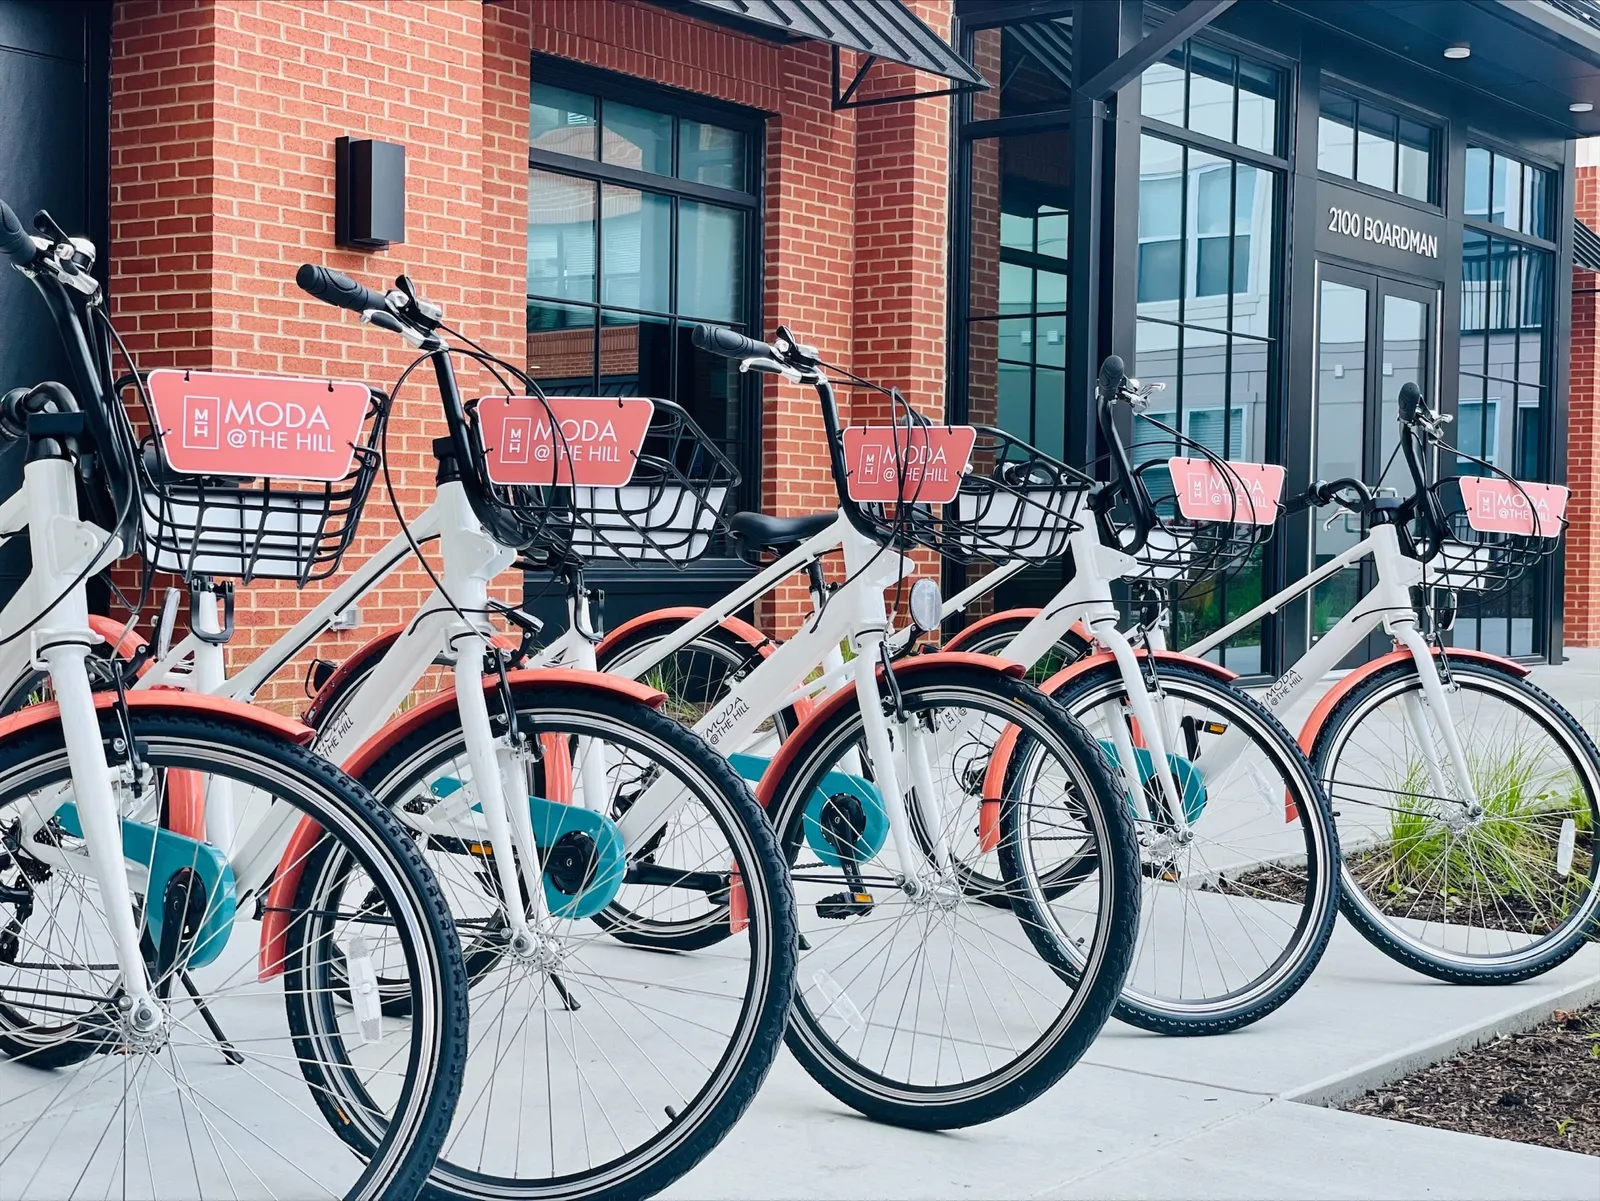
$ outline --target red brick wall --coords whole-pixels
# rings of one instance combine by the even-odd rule
[[[944,276],[948,103],[940,100],[834,113],[827,47],[768,43],[637,0],[512,0],[486,5],[449,0],[353,0],[333,5],[270,0],[119,0],[113,20],[112,245],[114,313],[142,367],[181,366],[357,377],[387,388],[409,357],[394,339],[301,296],[291,278],[301,261],[327,264],[377,287],[404,269],[459,327],[506,356],[526,354],[521,280],[526,276],[527,104],[531,52],[557,55],[768,111],[765,307],[768,329],[785,320],[834,360],[901,387],[921,407],[936,412],[943,401]],[[370,255],[332,247],[332,139],[345,133],[404,143],[408,168],[407,242]],[[787,515],[829,508],[834,501],[813,393],[769,381],[763,415],[764,508]],[[392,469],[406,514],[418,513],[431,496],[431,438],[438,432],[437,395],[421,377],[396,404],[389,440]],[[258,583],[241,592],[234,660],[251,657],[326,591]],[[363,607],[364,629],[324,640],[317,653],[336,658],[418,605],[429,583],[416,569],[401,574]],[[379,485],[349,561],[363,560],[398,528]],[[763,616],[785,630],[798,619],[803,591],[785,591]],[[932,27],[948,32],[950,0],[915,0]],[[262,698],[292,707],[302,664]],[[906,86],[912,72],[884,72],[864,94]]]
[[[1600,275],[1575,268],[1572,274],[1573,297],[1567,457],[1567,481],[1573,493],[1569,502],[1570,525],[1566,548],[1564,639],[1568,646],[1600,646],[1600,596],[1595,595],[1600,581],[1600,363],[1600,319]],[[1580,167],[1577,172],[1576,215],[1592,227],[1600,227],[1600,167]]]

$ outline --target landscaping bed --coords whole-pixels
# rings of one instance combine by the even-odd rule
[[[1600,1156],[1600,1004],[1575,1012],[1557,1012],[1552,1019],[1524,1033],[1505,1035],[1344,1104],[1347,1111],[1417,1124]]]

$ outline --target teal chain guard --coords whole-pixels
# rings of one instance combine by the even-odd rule
[[[853,797],[860,802],[866,826],[856,845],[857,864],[869,861],[881,851],[889,835],[889,823],[881,795],[873,783],[860,777],[839,771],[830,771],[808,801],[803,820],[804,832],[808,846],[826,865],[841,867],[841,859],[833,845],[823,834],[821,822],[824,809],[830,798],[841,795]],[[737,753],[729,756],[729,761],[741,777],[752,784],[759,782],[770,763],[769,758]]]
[[[1175,782],[1179,787],[1186,820],[1192,825],[1198,820],[1206,807],[1207,795],[1203,774],[1191,761],[1180,756],[1169,754],[1167,758]],[[1159,785],[1155,781],[1153,755],[1145,748],[1135,747],[1134,751],[1141,782],[1147,790],[1159,796]],[[1120,772],[1121,765],[1114,743],[1101,739],[1101,745],[1110,761]],[[1129,812],[1135,811],[1130,797]]]
[[[543,875],[546,905],[553,916],[569,919],[588,918],[601,911],[614,901],[623,883],[627,868],[625,846],[619,830],[610,818],[577,805],[564,804],[531,795],[529,801],[532,828],[536,845],[543,854],[568,833],[579,832],[593,841],[593,864],[588,881],[577,893],[569,894],[558,888],[547,870]],[[430,783],[429,790],[437,799],[449,796],[463,786],[456,777],[442,777]],[[481,804],[473,804],[473,810],[481,813]]]
[[[176,873],[187,868],[195,872],[205,890],[206,914],[183,962],[188,969],[202,967],[214,961],[226,946],[237,914],[238,902],[235,875],[225,856],[210,844],[146,824],[125,820],[120,823],[125,860],[149,872],[144,911],[152,940],[160,947],[166,908],[163,901],[168,884]],[[75,802],[62,804],[54,815],[62,830],[74,839],[84,837]]]

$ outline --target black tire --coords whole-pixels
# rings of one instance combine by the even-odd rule
[[[796,936],[793,896],[771,826],[749,790],[722,758],[675,721],[630,698],[587,686],[524,685],[513,689],[519,728],[530,735],[600,738],[649,759],[663,772],[674,772],[710,806],[741,873],[748,900],[748,966],[742,977],[731,1034],[715,1054],[705,1082],[655,1135],[608,1161],[540,1175],[527,1166],[544,1135],[541,1121],[515,1176],[452,1163],[455,1141],[447,1145],[425,1194],[437,1198],[537,1197],[545,1201],[594,1197],[642,1198],[654,1195],[696,1165],[720,1142],[748,1107],[778,1054],[794,984]],[[460,718],[450,709],[410,733],[378,756],[363,777],[384,803],[400,806],[462,756]],[[588,919],[555,919],[585,954],[622,958],[633,976],[689,970],[695,957],[661,955],[617,945]],[[563,967],[581,1005],[559,1020],[582,1022],[586,1013],[603,1018],[627,1002],[621,991],[599,992],[588,983],[595,973],[573,974]],[[473,988],[474,1022],[493,1065],[495,1018],[478,1011],[497,1001],[498,973],[491,973]],[[659,1018],[656,1041],[675,1042],[673,1019]],[[697,1003],[707,1029],[715,1019],[714,999]],[[543,1079],[524,1101],[530,1106],[544,1103]],[[549,1002],[548,971],[531,999]],[[589,1088],[558,1103],[581,1108]],[[568,950],[562,963],[584,965],[577,950]],[[457,1120],[470,1120],[476,1108],[464,1104]],[[646,1087],[648,1070],[641,1070],[637,1085]],[[506,973],[517,967],[508,954]]]
[[[332,1132],[313,1126],[338,1152],[336,1163],[351,1163],[340,1141],[369,1162],[345,1194],[351,1198],[413,1197],[422,1186],[447,1133],[460,1088],[466,1051],[466,990],[458,943],[442,898],[411,841],[392,816],[348,776],[300,746],[224,715],[194,715],[133,710],[125,732],[113,713],[103,712],[101,734],[109,746],[125,740],[129,731],[159,785],[168,771],[201,771],[298,809],[324,831],[322,845],[342,844],[381,890],[391,917],[390,928],[417,984],[418,1015],[399,1036],[394,1061],[383,1069],[388,1112],[330,1113],[326,1088],[348,1099],[352,1084],[365,1093],[338,1021],[308,1024],[298,963],[285,965],[286,1039],[317,1103],[303,1109],[306,1122],[319,1114],[332,1119]],[[271,1098],[285,1098],[291,1072],[282,1064],[277,1042],[254,1028],[237,1046],[245,1075],[233,1077],[231,1107],[196,1102],[195,1112],[233,1114],[225,1132],[235,1138],[270,1108]],[[60,790],[69,776],[59,724],[34,728],[0,745],[0,779],[12,797]],[[241,1019],[237,1003],[260,1015],[259,997],[235,1001],[236,980],[255,980],[255,949],[251,946],[241,968],[229,971],[229,959],[194,967],[197,988],[219,972],[223,992],[202,992],[225,1028]],[[313,1183],[332,1190],[346,1186],[309,1178],[299,1165],[328,1163],[314,1137],[301,1133],[291,1158],[275,1147],[272,1154],[298,1176],[291,1190],[308,1193]],[[108,1052],[117,1052],[124,1037],[118,1027],[86,1017],[85,1032]],[[239,1087],[265,1079],[268,1093],[236,1115]],[[308,915],[294,910],[288,920],[288,943],[314,958],[315,949],[295,940]],[[173,977],[162,980],[175,1014],[187,1004]],[[205,1072],[214,1074],[221,1042],[204,1042]],[[190,1012],[181,1027],[188,1041],[191,1024],[205,1038],[198,1015]],[[92,979],[99,966],[79,969],[76,980]],[[252,927],[242,923],[230,927],[230,941]],[[144,1048],[128,1054],[159,1054],[164,1060],[168,1051]],[[163,1164],[175,1158],[170,1148],[195,1144],[167,1144]],[[188,971],[188,959],[180,957],[172,972]],[[200,1087],[201,1076],[189,1076],[187,1089]],[[212,1181],[209,1195],[223,1195],[218,1181]],[[187,1047],[174,1034],[171,1048]],[[81,884],[71,894],[88,897]]]
[[[1600,755],[1586,731],[1564,707],[1509,666],[1451,655],[1447,667],[1458,689],[1450,695],[1452,715],[1466,745],[1469,769],[1482,774],[1482,758],[1515,737],[1544,737],[1571,772],[1572,804],[1559,812],[1533,813],[1544,837],[1554,817],[1567,812],[1573,822],[1574,850],[1560,889],[1570,904],[1554,929],[1515,931],[1534,940],[1499,954],[1472,955],[1470,941],[1459,952],[1427,945],[1415,914],[1434,885],[1416,889],[1410,901],[1395,900],[1389,886],[1376,887],[1370,806],[1373,784],[1363,784],[1341,757],[1356,738],[1396,740],[1393,732],[1379,729],[1379,708],[1421,688],[1410,658],[1372,673],[1329,713],[1315,740],[1310,757],[1339,817],[1344,856],[1341,880],[1342,911],[1363,936],[1394,960],[1437,980],[1470,984],[1514,983],[1537,977],[1573,956],[1600,931]],[[1517,893],[1474,885],[1472,893],[1455,892],[1470,907],[1482,906],[1482,894],[1497,902],[1482,924],[1463,925],[1459,909],[1447,924],[1458,929],[1511,930],[1501,919],[1517,919]],[[1436,836],[1447,839],[1446,865],[1461,835],[1430,816],[1426,834],[1407,828],[1405,850],[1412,855]],[[1463,712],[1472,696],[1490,697],[1509,708],[1497,718]],[[1520,871],[1534,872],[1543,853],[1528,846]],[[1444,866],[1440,888],[1447,915],[1451,901],[1449,866]],[[1408,915],[1384,911],[1407,903],[1412,933],[1401,927]],[[1519,735],[1511,725],[1517,715],[1527,720],[1529,735]],[[1394,801],[1387,809],[1405,819],[1404,801]],[[1490,861],[1469,849],[1469,862],[1477,865]],[[1527,752],[1524,744],[1509,749],[1513,759]],[[1385,792],[1391,797],[1409,795],[1404,787]],[[1491,814],[1494,798],[1482,797]],[[1376,890],[1391,899],[1373,898]]]
[[[662,671],[647,671],[642,678],[668,695],[664,711],[690,728],[711,696],[761,663],[761,650],[720,626],[714,626],[672,654]],[[594,919],[624,943],[661,950],[694,951],[710,947],[729,936],[728,911],[708,912],[689,921],[673,922],[654,921],[615,902]],[[668,618],[642,624],[608,647],[596,666],[603,673],[649,652],[652,646],[686,624],[686,619]],[[798,727],[800,720],[792,707],[773,716],[774,733],[781,743]],[[684,683],[696,694],[685,696]]]
[[[1035,1034],[1022,1034],[1020,1052],[1006,1031],[1011,1059],[972,1078],[944,1084],[892,1078],[887,1067],[861,1061],[869,1022],[846,990],[868,969],[854,965],[852,980],[840,985],[826,969],[833,942],[852,929],[849,923],[878,921],[877,908],[920,904],[894,885],[893,864],[873,869],[876,856],[862,865],[862,879],[873,892],[873,908],[844,920],[826,919],[819,900],[815,922],[805,906],[807,947],[800,966],[808,991],[798,994],[786,1041],[805,1070],[836,1098],[874,1120],[919,1129],[955,1128],[993,1120],[1035,1099],[1074,1066],[1109,1017],[1131,957],[1137,928],[1138,868],[1131,821],[1116,798],[1101,751],[1065,711],[1026,683],[968,664],[921,667],[899,681],[905,710],[932,731],[940,709],[994,714],[999,725],[1021,722],[1066,764],[1100,861],[1094,885],[1096,919],[1084,952],[1088,970],[1069,982],[1040,959],[1025,939],[1010,940],[1012,915],[1003,915],[953,887],[937,901],[949,913],[952,948],[961,921],[978,922],[989,947],[1000,939],[1009,958],[985,966],[982,984],[996,996],[1009,986],[1020,996],[1020,983],[1040,992],[1045,1012],[1061,999],[1061,1009]],[[799,883],[830,888],[836,885],[806,851],[805,814],[812,794],[836,764],[857,753],[862,740],[860,707],[848,705],[796,735],[804,739],[773,792],[772,816]],[[827,1030],[824,1019],[837,1010],[852,1031],[861,1023],[862,1050],[853,1055]],[[1037,921],[1038,886],[1018,883],[1011,891],[1016,919]],[[967,815],[963,810],[945,823],[947,837],[965,836]],[[923,1028],[945,1029],[940,1018],[919,1011]],[[816,1012],[807,996],[814,985],[828,1004]],[[927,919],[917,954],[928,944],[936,915]],[[965,1042],[969,1059],[983,1046],[981,1038]],[[945,1018],[961,1003],[951,987]],[[886,987],[880,980],[868,1005],[868,1014]],[[982,1028],[982,1020],[974,1009],[970,1022]],[[935,1066],[935,1075],[951,1064],[945,1059]],[[839,951],[849,963],[848,943]]]
[[[1235,787],[1222,789],[1192,822],[1193,842],[1173,849],[1167,861],[1155,865],[1145,849],[1140,943],[1115,1015],[1126,1023],[1167,1035],[1212,1035],[1250,1025],[1278,1009],[1307,981],[1326,949],[1339,911],[1339,843],[1331,807],[1310,766],[1289,732],[1255,699],[1187,663],[1166,662],[1158,670],[1172,714],[1189,706],[1249,737],[1250,771],[1234,774]],[[1051,695],[1096,734],[1103,705],[1117,704],[1126,690],[1114,663],[1085,671]],[[1180,960],[1195,970],[1178,972],[1175,993],[1172,973],[1153,960],[1173,942],[1150,933],[1175,901],[1181,913],[1169,925],[1181,933]],[[1204,763],[1203,737],[1213,746],[1215,736],[1195,732],[1198,762]],[[1146,787],[1152,813],[1165,811],[1160,794]],[[1293,807],[1293,818],[1278,816],[1272,806]],[[1195,890],[1184,881],[1195,875],[1207,881]],[[1233,864],[1241,860],[1255,864],[1242,873]],[[1162,995],[1153,985],[1159,978],[1169,993]],[[1042,942],[1047,932],[1029,927]],[[1260,795],[1243,796],[1252,784]],[[1218,830],[1218,816],[1231,824]]]

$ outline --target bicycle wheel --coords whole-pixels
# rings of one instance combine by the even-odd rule
[[[304,749],[227,717],[134,711],[126,731],[109,711],[102,716],[102,736],[114,754],[126,754],[130,732],[143,769],[140,785],[120,784],[123,836],[142,943],[164,1019],[154,1030],[135,1030],[117,1002],[123,996],[99,890],[87,866],[59,724],[35,725],[0,744],[0,998],[11,1019],[0,1058],[0,1196],[10,1198],[130,1195],[157,1197],[408,1197],[417,1195],[446,1132],[460,1085],[465,1051],[466,994],[458,946],[441,897],[410,840],[364,789]],[[229,781],[245,809],[316,822],[319,847],[337,847],[381,899],[386,917],[375,925],[358,913],[265,906],[264,914],[279,924],[287,957],[267,953],[253,920],[266,897],[239,896],[231,868],[214,849],[164,826],[165,780],[176,772],[203,772],[211,782]],[[410,982],[411,1017],[399,1023],[333,1004],[317,988],[318,971],[334,954],[363,954],[368,939]],[[308,936],[311,927],[342,939]]]
[[[956,859],[975,855],[977,809],[984,794],[982,764],[1002,732],[1010,730],[1038,770],[1007,797],[1006,806],[1053,818],[1051,837],[1070,843],[1084,864],[1072,892],[1082,913],[1083,971],[1069,980],[1041,958],[1017,925],[1039,921],[1043,893],[1024,855],[1006,890],[1015,912],[993,908],[967,895],[953,873],[911,892],[904,883],[922,865],[901,863],[882,817],[883,801],[867,771],[860,706],[846,703],[808,724],[772,792],[771,812],[792,868],[806,946],[787,1042],[804,1068],[836,1098],[876,1120],[930,1130],[990,1121],[1031,1101],[1073,1067],[1110,1014],[1130,958],[1137,925],[1137,858],[1127,809],[1117,802],[1100,750],[1064,711],[1026,683],[976,666],[931,663],[900,673],[899,698],[907,723],[892,725],[898,747],[923,746],[937,822]],[[922,808],[913,788],[907,804]]]
[[[1596,832],[1600,819],[1600,753],[1572,715],[1510,667],[1450,655],[1449,714],[1464,747],[1476,806],[1463,795],[1431,714],[1426,720],[1431,749],[1419,736],[1412,712],[1429,712],[1415,666],[1409,658],[1375,671],[1333,709],[1315,738],[1311,757],[1335,808],[1343,851],[1343,912],[1370,942],[1401,963],[1441,980],[1466,983],[1509,983],[1537,976],[1577,953],[1600,912],[1600,867],[1596,860]],[[1434,783],[1428,760],[1440,766],[1444,795]]]
[[[540,797],[538,750],[517,750],[542,851],[548,917],[530,950],[516,951],[504,939],[492,965],[472,982],[472,1043],[463,1098],[430,1185],[436,1195],[471,1198],[648,1197],[690,1169],[720,1141],[749,1104],[778,1052],[793,985],[795,938],[793,900],[770,825],[748,790],[722,759],[671,718],[596,686],[513,685],[517,727],[538,747],[563,746],[578,754],[603,752],[608,794],[598,812]],[[406,820],[433,831],[418,837],[448,894],[469,949],[493,939],[504,924],[492,872],[494,849],[477,837],[441,832],[432,817],[444,808],[468,813],[474,785],[454,707],[401,736],[375,759],[362,779]],[[612,903],[629,912],[687,924],[710,910],[723,914],[716,952],[665,956],[619,943],[595,918]],[[680,799],[665,840],[694,857],[663,861],[652,846],[624,855],[614,822],[651,785],[672,787]],[[741,887],[749,920],[735,933],[725,917],[734,887]],[[494,916],[483,915],[486,896],[495,898]]]
[[[1185,838],[1168,817],[1165,795],[1123,704],[1125,685],[1114,663],[1091,667],[1052,694],[1117,761],[1115,723],[1121,723],[1127,743],[1132,745],[1152,822],[1139,831],[1143,875],[1139,943],[1117,1007],[1117,1017],[1145,1029],[1172,1035],[1216,1034],[1256,1022],[1284,1004],[1307,980],[1326,949],[1338,913],[1338,840],[1331,808],[1305,757],[1284,728],[1257,701],[1200,670],[1176,661],[1159,666],[1171,775],[1190,827]],[[1075,916],[1068,913],[1057,928],[1032,927],[1041,945],[1047,937],[1074,962]],[[1041,867],[1047,881],[1057,870]]]

